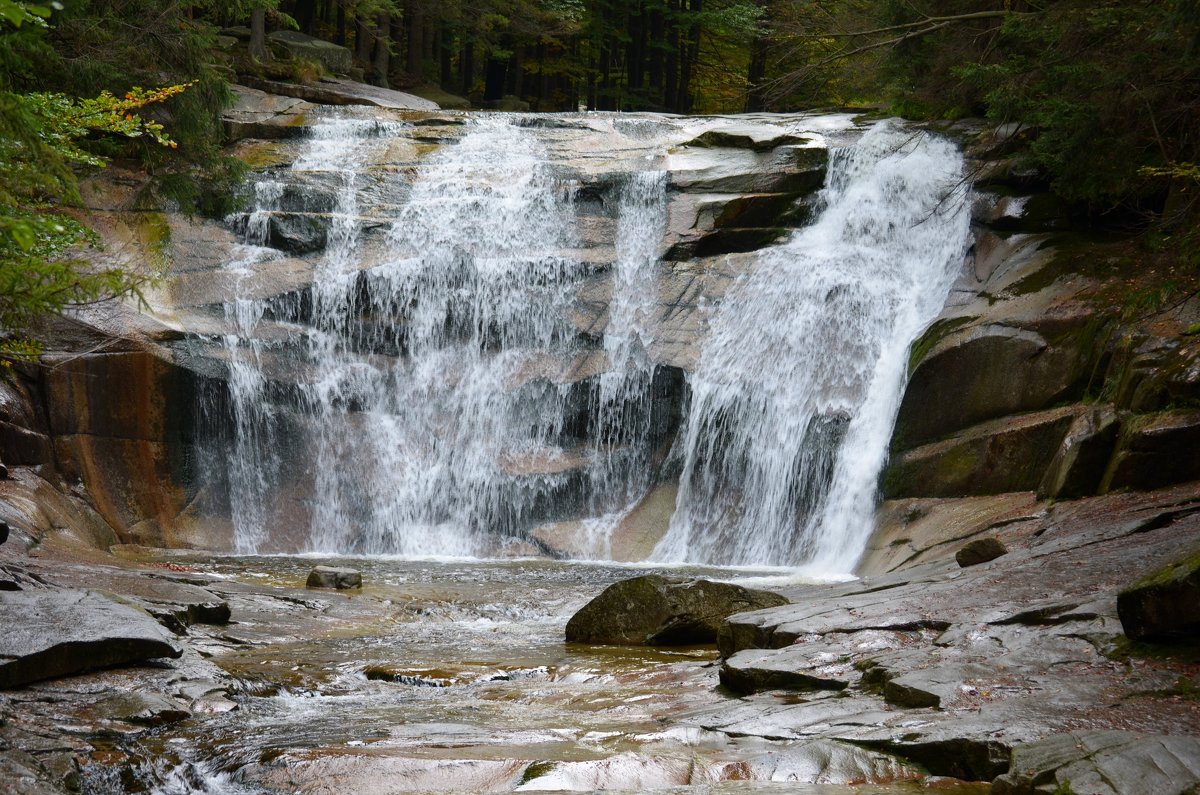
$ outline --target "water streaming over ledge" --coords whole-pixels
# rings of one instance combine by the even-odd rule
[[[684,463],[677,509],[667,535],[655,551],[655,560],[737,564],[807,563],[816,571],[849,571],[870,535],[877,475],[882,467],[902,392],[909,344],[938,313],[962,262],[969,221],[960,155],[951,143],[889,122],[874,127],[854,146],[833,152],[819,216],[785,243],[763,251],[755,269],[736,284],[716,310],[692,385],[691,407],[681,441]]]
[[[470,118],[460,139],[423,157],[415,171],[366,169],[386,158],[399,125],[334,114],[317,126],[289,171],[258,182],[254,210],[236,220],[247,254],[228,269],[244,275],[283,255],[270,247],[270,215],[283,208],[292,185],[322,186],[312,209],[324,215],[324,247],[309,290],[263,300],[240,296],[225,306],[231,429],[222,453],[238,552],[288,548],[371,554],[478,556],[539,551],[529,530],[540,522],[574,519],[575,555],[606,560],[615,528],[654,486],[680,472],[676,510],[654,559],[725,565],[818,565],[825,570],[848,571],[864,544],[911,341],[938,311],[961,261],[968,217],[960,154],[945,140],[890,124],[876,126],[856,144],[833,152],[816,220],[781,244],[758,251],[753,266],[708,313],[709,332],[694,372],[686,374],[683,424],[664,433],[659,382],[665,371],[650,353],[662,308],[655,293],[670,199],[669,175],[662,168],[667,121],[635,119],[610,125],[638,142],[638,157],[620,162],[603,207],[613,227],[606,264],[581,256],[580,182],[556,167],[537,126],[504,116]],[[588,340],[570,320],[578,290],[605,273],[611,284],[601,338]]]

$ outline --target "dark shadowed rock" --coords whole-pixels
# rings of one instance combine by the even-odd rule
[[[0,625],[5,629],[0,635],[0,690],[18,687],[32,682],[161,657],[179,658],[183,652],[160,625],[149,615],[101,593],[90,591],[57,590],[39,591],[0,592]]]
[[[318,62],[328,71],[338,74],[346,74],[352,65],[350,50],[342,46],[292,30],[274,31],[267,36],[269,40],[285,48],[295,57]]]
[[[788,599],[774,593],[749,589],[735,585],[698,579],[690,580],[648,575],[614,583],[574,615],[566,626],[566,641],[610,645],[682,645],[714,642],[722,620],[733,614],[788,604]]]
[[[1145,577],[1119,593],[1117,601],[1118,612],[1125,634],[1133,640],[1168,640],[1194,637],[1200,633],[1200,555],[1195,555],[1169,565]]]
[[[1118,731],[1081,731],[1054,735],[1014,749],[1010,771],[993,782],[992,795],[1031,795],[1069,792],[1092,795],[1181,795],[1194,792],[1200,780],[1200,737],[1150,736]]]
[[[1120,426],[1117,414],[1111,406],[1102,406],[1081,415],[1075,419],[1038,487],[1038,497],[1056,499],[1080,497],[1096,493],[1111,457]]]
[[[354,569],[319,566],[313,568],[307,579],[306,586],[310,588],[322,588],[349,589],[362,587],[362,574]]]
[[[1080,363],[1085,341],[1069,335],[1055,344],[1034,331],[994,323],[957,329],[951,323],[935,324],[913,347],[913,371],[898,414],[892,449],[908,449],[977,423],[1009,414],[1045,408],[1066,396],[1084,369]]]
[[[988,562],[997,558],[1007,553],[1007,547],[998,539],[994,537],[986,537],[973,540],[962,547],[955,555],[955,559],[959,566],[964,568]]]
[[[1117,444],[1117,450],[1101,485],[1102,492],[1124,489],[1151,489],[1200,478],[1200,412],[1191,408],[1161,412],[1133,418],[1124,423]]]

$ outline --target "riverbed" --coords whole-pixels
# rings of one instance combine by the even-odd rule
[[[731,736],[689,725],[688,713],[710,710],[735,698],[717,687],[717,650],[711,646],[668,648],[602,647],[563,643],[563,628],[573,612],[617,579],[652,572],[730,580],[762,587],[797,581],[794,573],[781,569],[651,568],[527,559],[497,561],[175,556],[156,563],[168,576],[205,583],[233,606],[232,624],[196,631],[190,645],[229,677],[228,700],[237,707],[147,730],[114,735],[112,753],[132,760],[125,767],[99,764],[85,768],[84,792],[244,793],[581,791],[778,792],[835,793],[826,786],[896,780],[890,787],[854,787],[859,794],[913,792],[917,773],[894,759],[847,746]],[[307,573],[318,562],[362,570],[365,588],[347,592],[302,590]]]

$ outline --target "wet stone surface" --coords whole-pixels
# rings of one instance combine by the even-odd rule
[[[887,753],[831,738],[807,738],[800,742],[736,736],[678,724],[675,716],[732,702],[717,687],[717,652],[712,646],[619,648],[563,643],[568,617],[613,582],[647,570],[545,561],[427,562],[361,559],[326,561],[363,572],[363,589],[313,592],[305,587],[312,559],[211,557],[122,547],[124,561],[92,553],[83,561],[49,543],[36,558],[14,552],[4,565],[44,579],[45,595],[92,577],[140,594],[151,585],[210,593],[231,608],[229,624],[190,624],[178,638],[184,656],[166,663],[138,664],[57,679],[0,694],[0,762],[30,791],[233,793],[578,791],[600,789],[616,792],[797,792],[830,795],[919,792],[923,771]],[[780,582],[785,573],[687,569],[656,573],[707,578],[758,575],[755,586]],[[860,789],[863,782],[879,782],[882,789]]]

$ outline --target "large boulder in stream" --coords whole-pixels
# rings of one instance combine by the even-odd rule
[[[5,629],[0,635],[0,689],[9,689],[42,680],[162,657],[179,658],[183,652],[163,627],[148,614],[102,593],[91,591],[54,590],[8,592],[0,593],[0,625]]]
[[[733,614],[788,604],[786,597],[770,592],[750,589],[736,585],[699,579],[671,578],[659,575],[645,575],[613,584],[572,616],[566,627],[566,641],[610,645],[689,645],[715,642],[719,628],[724,619]]]

